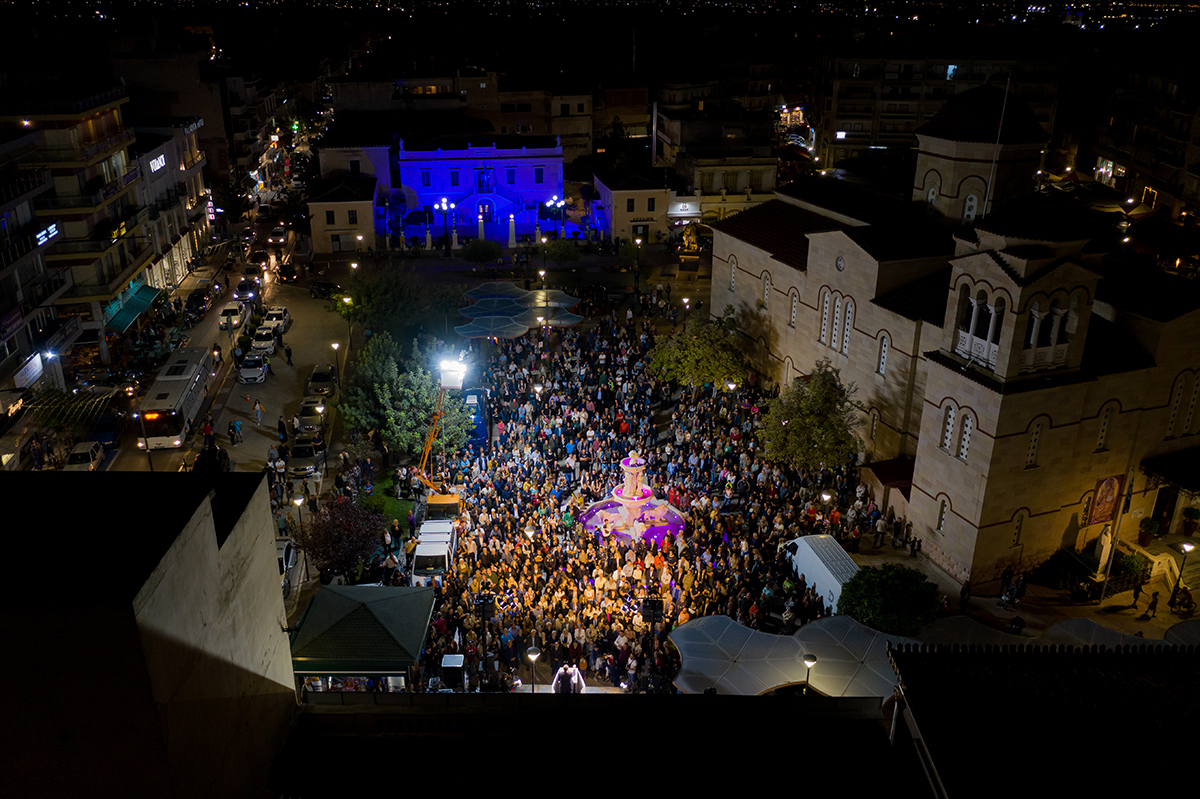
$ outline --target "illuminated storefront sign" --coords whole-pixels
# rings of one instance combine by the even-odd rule
[[[37,246],[41,246],[46,244],[58,234],[57,224],[51,224],[46,228],[38,232],[36,235]]]
[[[151,173],[156,172],[165,167],[166,161],[165,153],[155,158],[151,159],[150,164],[150,169]]]

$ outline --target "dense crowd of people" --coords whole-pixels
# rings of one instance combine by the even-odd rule
[[[815,587],[793,571],[785,544],[796,536],[824,531],[856,539],[876,526],[880,514],[858,482],[854,464],[833,464],[814,473],[797,473],[765,461],[756,436],[765,396],[756,384],[682,391],[648,375],[645,358],[660,332],[648,317],[615,311],[602,296],[588,299],[587,310],[595,316],[579,329],[534,331],[519,339],[486,345],[481,366],[495,428],[490,452],[469,450],[441,460],[436,477],[464,487],[459,556],[437,591],[434,618],[414,683],[436,687],[443,654],[464,654],[472,680],[497,678],[478,671],[485,644],[506,674],[527,672],[526,648],[537,645],[552,675],[569,662],[589,679],[640,690],[668,690],[680,663],[666,636],[674,627],[700,615],[724,614],[754,629],[790,634],[798,625],[831,613]],[[622,482],[620,460],[636,448],[647,460],[646,482],[687,516],[686,532],[658,543],[589,532],[578,522],[581,511]],[[494,595],[494,612],[485,625],[476,609],[476,597]],[[654,624],[644,600],[662,599],[662,619]],[[639,309],[658,309],[657,290],[639,301]]]

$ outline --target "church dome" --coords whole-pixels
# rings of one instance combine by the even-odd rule
[[[1010,94],[1005,108],[1005,90],[997,86],[987,84],[964,91],[948,100],[930,120],[915,131],[917,135],[957,142],[974,143],[995,143],[1003,109],[1003,128],[1000,138],[1000,144],[1038,144],[1048,142],[1049,136],[1020,97]]]

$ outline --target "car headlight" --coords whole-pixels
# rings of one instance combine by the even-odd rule
[[[173,441],[173,446],[179,446],[181,442],[178,439]]]

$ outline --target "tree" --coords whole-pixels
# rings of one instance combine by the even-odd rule
[[[676,381],[693,389],[709,383],[717,385],[740,382],[744,376],[746,365],[742,354],[743,344],[736,330],[733,309],[730,305],[719,319],[710,319],[677,331],[670,337],[658,339],[649,354],[649,368],[652,375],[659,379]]]
[[[377,429],[394,452],[413,454],[421,451],[436,409],[440,387],[438,377],[425,367],[426,355],[414,342],[414,358],[403,360],[399,346],[388,333],[379,333],[372,337],[359,356],[355,373],[349,380],[339,409],[348,425],[359,430]],[[442,431],[434,447],[435,451],[453,451],[464,446],[472,426],[461,392],[448,390],[443,402]]]
[[[369,329],[378,326],[386,319],[395,316],[398,309],[412,308],[418,298],[419,289],[414,270],[409,266],[388,264],[379,272],[367,274],[356,274],[343,293],[344,297],[349,297],[351,302],[345,302],[343,296],[335,296],[330,299],[328,309],[339,314],[351,324],[360,323]]]
[[[329,570],[334,574],[348,575],[356,570],[360,563],[368,564],[379,551],[386,522],[383,514],[360,503],[343,502],[327,504],[320,512],[310,515],[295,533],[295,542],[320,568]]]
[[[554,261],[557,266],[561,268],[563,262],[572,262],[579,261],[581,256],[577,247],[571,242],[565,239],[556,239],[544,245],[544,249],[545,257],[549,260]]]
[[[936,616],[938,589],[934,583],[928,581],[921,571],[907,567],[887,564],[879,568],[869,567],[861,569],[843,585],[837,608],[838,615],[847,615],[867,626],[887,634],[913,636]]]
[[[499,243],[488,239],[475,239],[462,249],[462,258],[469,262],[481,265],[495,262],[502,256],[502,249]]]
[[[453,312],[458,317],[457,310],[467,304],[463,288],[459,283],[429,283],[424,288],[425,301],[431,310],[443,316],[444,320],[444,334],[448,337],[448,317]],[[490,244],[496,244],[493,242],[486,242]]]
[[[22,405],[36,421],[38,429],[67,430],[80,434],[107,410],[117,389],[102,389],[96,392],[84,391],[70,394],[53,388],[27,390],[22,396]]]
[[[827,358],[817,361],[812,373],[789,386],[771,403],[766,415],[764,428],[758,432],[768,459],[787,463],[798,469],[818,469],[823,465],[843,462],[862,448],[862,443],[855,431],[862,408],[854,399],[857,389],[854,384],[842,385],[839,372]]]

